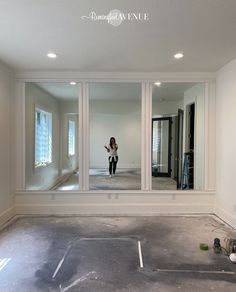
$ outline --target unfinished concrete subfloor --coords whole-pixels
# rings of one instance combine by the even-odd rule
[[[224,253],[215,255],[212,248],[214,238],[218,237],[224,246],[224,238],[236,238],[236,232],[211,216],[157,216],[155,217],[26,217],[20,218],[0,232],[0,291],[9,292],[21,292],[56,291],[60,292],[91,291],[97,292],[126,291],[138,292],[149,291],[192,291],[225,291],[230,292],[236,291],[236,264],[232,264]],[[199,243],[205,243],[209,245],[209,251],[199,250]],[[143,269],[141,266],[143,260]]]

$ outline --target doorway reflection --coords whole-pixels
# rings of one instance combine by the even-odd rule
[[[152,102],[152,189],[156,190],[195,189],[200,190],[204,188],[204,125],[205,109],[204,105],[205,101],[204,83],[164,83],[158,86],[153,85]]]
[[[25,143],[26,147],[26,161],[25,184],[27,190],[58,190],[62,191],[75,190],[79,190],[79,182],[78,178],[79,174],[78,151],[78,104],[79,84],[71,85],[66,83],[62,83],[36,82],[38,83],[28,82],[25,87],[25,113],[26,139]]]
[[[152,135],[153,139],[152,148],[152,153],[153,161],[152,172],[153,176],[157,177],[158,176],[169,177],[171,173],[171,159],[170,161],[171,155],[171,118],[154,118],[153,121],[153,131]]]

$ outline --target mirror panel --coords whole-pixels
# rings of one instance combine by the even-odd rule
[[[95,190],[117,189],[118,190],[136,190],[141,189],[141,84],[137,83],[90,83],[89,87],[90,125],[90,189]],[[116,156],[114,149],[110,148],[110,140],[111,136],[115,138],[118,147]],[[114,173],[114,165],[116,164],[115,176]],[[107,150],[104,146],[108,147],[109,153]]]
[[[25,142],[26,150],[26,157],[25,184],[27,190],[58,190],[62,191],[75,190],[79,189],[78,177],[79,173],[78,148],[78,105],[79,85],[72,86],[66,83],[49,83],[37,82],[39,83],[27,82],[25,88],[25,120],[26,138]]]
[[[80,83],[73,86],[67,83],[43,82],[27,82],[25,88],[25,141],[26,157],[25,182],[26,190],[57,190],[62,191],[79,190],[79,160],[78,155],[79,137],[78,101],[80,89]],[[205,107],[205,83],[164,83],[159,86],[153,86],[152,103],[152,190],[186,190],[190,189],[199,190],[204,190],[204,171]],[[111,83],[95,82],[89,83],[90,155],[89,190],[141,190],[141,83]],[[111,136],[116,139],[117,154],[115,153],[110,140]]]
[[[162,83],[161,86],[153,86],[152,101],[152,190],[173,190],[178,189],[183,190],[187,189],[204,190],[204,159],[205,119],[205,83]]]

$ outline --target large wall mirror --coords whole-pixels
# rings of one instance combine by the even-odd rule
[[[91,190],[105,190],[109,189],[124,190],[141,190],[141,83],[89,83],[89,90],[90,126],[90,177],[89,182]]]
[[[79,184],[78,138],[78,104],[79,86],[78,84],[39,82],[38,83],[28,82],[25,86],[25,129],[26,137],[25,144],[26,154],[25,185],[27,190],[59,190],[57,191],[79,190]]]
[[[153,85],[152,100],[152,190],[185,190],[189,189],[200,190],[204,189],[204,157],[205,117],[205,83],[158,83]]]
[[[25,87],[25,148],[26,152],[25,185],[26,190],[45,190],[68,191],[79,190],[79,141],[80,137],[79,132],[79,114],[78,107],[80,84],[59,83],[55,82],[26,82]],[[204,190],[205,141],[205,83],[174,83],[168,82],[153,84],[152,99],[152,147],[151,151],[152,183],[152,190]],[[84,175],[89,175],[89,190],[141,190],[141,98],[142,94],[141,83],[103,82],[90,82],[88,86],[88,95],[82,97],[89,100],[89,132],[83,133],[89,139],[89,173]],[[87,120],[87,113],[81,113],[81,119]],[[86,157],[80,157],[83,161]]]

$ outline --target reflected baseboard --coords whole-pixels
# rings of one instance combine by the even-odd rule
[[[76,170],[75,170],[73,171],[72,171],[61,176],[57,178],[51,187],[49,187],[49,190],[53,190],[52,191],[57,189],[61,185],[70,179],[70,177],[76,173]]]
[[[1,213],[0,214],[0,229],[4,228],[9,221],[15,216],[15,208],[16,207],[12,206],[11,207]]]

